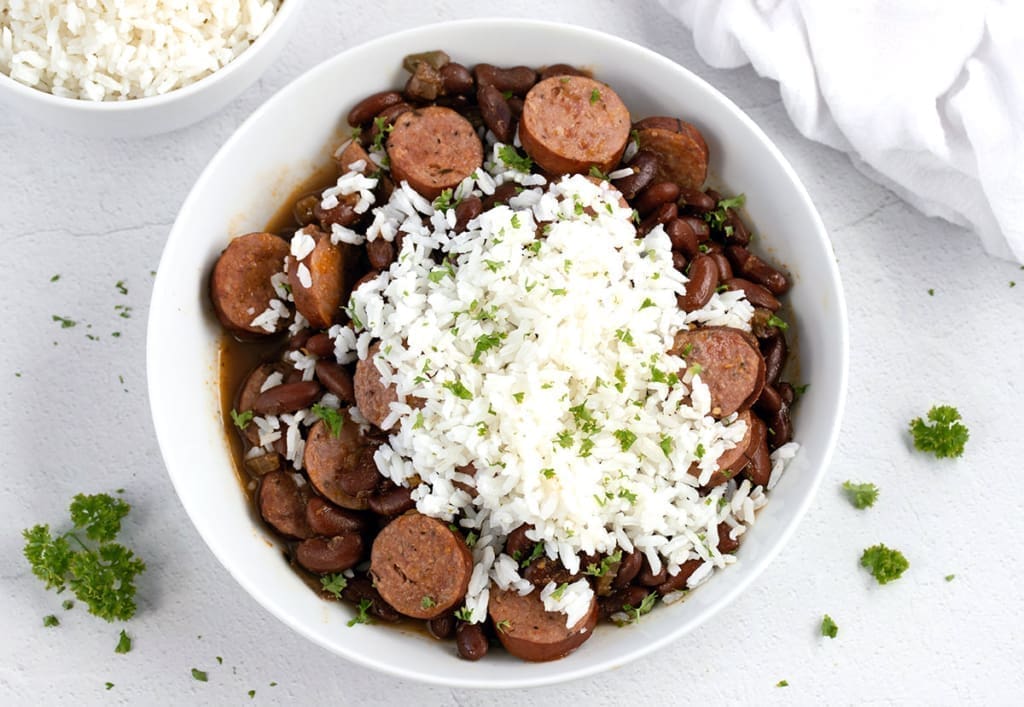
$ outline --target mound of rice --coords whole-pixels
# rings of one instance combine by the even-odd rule
[[[280,6],[281,0],[89,0],[74,2],[51,0],[9,0],[0,12],[0,70],[14,80],[58,96],[96,101],[132,99],[163,94],[205,78],[238,57],[264,32]]]

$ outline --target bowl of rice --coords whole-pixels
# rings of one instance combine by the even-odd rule
[[[518,688],[576,679],[618,668],[684,637],[741,594],[783,548],[813,501],[837,441],[847,384],[848,330],[845,302],[831,242],[809,197],[789,163],[754,122],[714,88],[670,60],[625,40],[583,28],[536,21],[483,19],[438,24],[391,35],[345,51],[303,75],[258,109],[213,158],[184,204],[165,247],[154,288],[148,332],[147,374],[154,424],[168,471],[182,504],[207,545],[244,590],[287,625],[319,645],[351,661],[392,675],[441,685],[481,688]],[[405,625],[362,625],[349,605],[323,601],[284,560],[279,545],[241,489],[222,419],[222,331],[209,296],[211,272],[231,238],[267,228],[278,207],[315,172],[330,164],[335,147],[345,141],[344,117],[362,97],[390,88],[400,90],[407,77],[400,64],[407,54],[439,49],[468,66],[484,61],[499,66],[569,64],[587,69],[618,93],[635,118],[651,115],[680,115],[702,128],[711,154],[709,183],[746,197],[746,214],[757,232],[759,249],[789,271],[793,284],[785,314],[798,359],[798,381],[808,385],[793,412],[794,452],[772,481],[767,503],[761,505],[733,560],[677,600],[621,628],[601,624],[576,652],[559,660],[529,664],[494,650],[481,662],[463,661],[424,632]]]
[[[0,102],[41,123],[71,132],[100,137],[132,137],[162,133],[187,126],[219,110],[257,79],[282,50],[306,0],[201,0],[184,8],[168,0],[96,0],[88,3],[12,0],[0,12]]]

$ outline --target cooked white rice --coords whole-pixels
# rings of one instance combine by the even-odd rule
[[[266,29],[280,6],[281,0],[6,0],[0,13],[0,70],[18,82],[59,96],[97,101],[122,100],[160,95],[202,79],[228,64],[246,50]]]

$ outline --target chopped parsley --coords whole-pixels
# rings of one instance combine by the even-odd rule
[[[312,406],[311,411],[322,419],[329,430],[331,437],[338,438],[344,423],[344,418],[339,410],[317,403]]]
[[[128,548],[113,541],[121,528],[121,521],[130,510],[130,505],[107,494],[86,495],[77,494],[70,503],[70,516],[75,529],[53,537],[49,525],[37,525],[22,532],[25,542],[23,552],[35,575],[43,581],[48,589],[53,588],[60,592],[69,587],[78,599],[87,604],[89,612],[108,621],[130,619],[136,611],[134,578],[145,569],[145,564]],[[83,538],[94,541],[95,547],[90,547]]]
[[[651,382],[664,383],[670,386],[674,386],[679,383],[678,374],[673,372],[667,374],[653,365],[651,368]]]
[[[440,283],[446,275],[455,278],[455,273],[454,269],[446,257],[440,266],[431,270],[427,278],[434,284]]]
[[[59,274],[55,274],[50,278],[50,282],[56,282],[60,279],[61,275]]]
[[[233,408],[230,412],[230,416],[234,425],[239,429],[244,429],[252,420],[254,416],[254,412],[250,410],[239,413]]]
[[[469,531],[466,535],[464,542],[470,548],[474,547],[478,539],[477,534],[473,531]]]
[[[641,310],[652,307],[656,306],[654,302],[649,298],[645,298],[639,309]]]
[[[637,435],[629,430],[621,429],[613,432],[613,436],[618,440],[622,451],[628,451],[635,442],[637,438]]]
[[[424,427],[424,417],[422,412],[418,412],[412,429],[420,429]]]
[[[42,622],[44,627],[54,627],[59,626],[60,622],[56,616],[51,614],[51,615],[44,616]]]
[[[57,315],[52,315],[52,321],[59,322],[62,328],[71,328],[77,325],[76,321],[66,317],[62,317]]]
[[[120,632],[118,643],[115,648],[115,653],[122,654],[130,652],[132,648],[132,640],[123,629]]]
[[[534,255],[538,254],[542,246],[542,241],[536,240],[527,245],[526,249],[531,251]]]
[[[695,455],[697,459],[702,459],[706,452],[704,445],[702,443],[698,443],[695,450]]]
[[[504,145],[499,148],[498,155],[501,160],[509,167],[520,172],[528,173],[532,170],[533,162],[529,157],[521,156],[513,146],[509,145]]]
[[[787,330],[789,325],[783,320],[774,314],[772,314],[766,322],[767,326],[776,327],[782,330]]]
[[[372,600],[368,598],[360,599],[357,609],[357,615],[355,616],[347,622],[347,627],[352,627],[358,624],[365,624],[370,623],[368,612],[372,605]]]
[[[445,188],[433,202],[433,209],[440,211],[445,211],[452,207],[453,191],[451,188]]]
[[[471,362],[475,364],[480,363],[480,358],[482,354],[494,348],[500,346],[501,342],[506,338],[507,334],[503,333],[497,334],[483,334],[476,339],[474,352],[471,358]]]
[[[821,635],[834,639],[838,633],[838,626],[828,614],[825,614],[822,619],[821,626]]]
[[[944,578],[946,582],[952,582],[955,578],[955,574],[950,574],[945,576],[945,578]]]
[[[256,693],[256,689],[250,689],[247,693],[250,699],[254,699]]]
[[[557,601],[561,599],[565,592],[568,587],[568,583],[562,583],[553,591],[550,596]]]
[[[554,469],[549,467],[550,468],[544,468],[540,470],[540,474],[544,476],[545,478],[550,479],[554,477],[556,473]]]
[[[74,603],[72,600],[68,599],[69,600],[64,600],[62,603],[62,607],[65,611],[70,610],[74,607]]]
[[[625,387],[626,382],[624,369],[617,362],[614,374],[616,381],[615,387],[618,392],[623,392]]]
[[[373,121],[376,131],[371,147],[371,151],[383,151],[384,147],[383,143],[387,135],[394,129],[393,125],[388,124],[386,118],[380,116],[376,116]]]
[[[872,483],[864,483],[856,484],[848,480],[841,485],[846,493],[851,503],[858,509],[864,509],[873,506],[879,494],[879,489]]]
[[[207,673],[196,668],[191,668],[191,674],[194,680],[202,682],[208,682],[208,677]]]
[[[601,94],[599,90],[595,88],[592,91],[589,99],[591,104],[595,103],[601,99]]]
[[[742,193],[734,197],[721,199],[718,203],[715,209],[705,214],[704,219],[708,224],[710,228],[724,231],[728,220],[728,209],[733,208],[741,208],[745,203],[745,195]],[[727,235],[732,235],[730,231]]]
[[[108,681],[104,683],[105,687],[106,690],[110,690],[116,685],[113,683]]]
[[[599,564],[589,563],[584,572],[585,575],[597,577],[603,577],[610,571],[612,567],[620,563],[622,558],[622,552],[621,549],[603,558]]]
[[[623,606],[623,611],[627,614],[628,618],[625,623],[635,623],[639,621],[640,617],[650,612],[653,608],[659,595],[655,592],[650,592],[637,607],[627,604]]]
[[[550,291],[553,295],[558,296],[565,296],[567,293],[567,289],[563,288],[551,288]]]
[[[510,219],[510,224],[512,227],[517,229],[521,227],[521,222],[518,213],[513,213]]]
[[[534,545],[530,555],[520,563],[520,566],[524,568],[531,564],[535,560],[543,556],[545,553],[544,543],[540,542],[534,543]]]
[[[456,611],[454,615],[456,619],[467,623],[472,620],[472,611],[467,607],[463,606],[457,611]]]
[[[525,394],[524,392],[516,392],[518,393],[514,393],[512,397],[513,397],[518,404],[520,404],[523,402]]]
[[[347,586],[347,579],[340,573],[324,575],[320,579],[322,590],[326,593],[331,595],[336,599],[341,599],[341,593]]]
[[[115,284],[116,289],[123,295],[127,295],[128,291],[125,285],[123,280],[118,280]]]
[[[507,618],[495,624],[495,627],[498,632],[504,634],[511,630],[511,623]]]
[[[623,488],[619,490],[618,497],[624,499],[632,505],[636,503],[637,495],[633,492],[627,489]]]
[[[782,688],[783,687],[788,687],[789,685],[788,681],[784,679],[776,683],[776,687]]]
[[[484,259],[485,266],[492,272],[496,272],[505,264],[500,261]]]
[[[589,174],[590,176],[604,181],[608,181],[608,175],[604,172],[596,165],[592,165],[589,170]]]
[[[909,563],[905,557],[900,551],[888,548],[883,544],[878,544],[864,550],[860,562],[861,566],[869,570],[879,584],[886,584],[901,577],[905,570],[909,567]]]
[[[932,288],[929,288],[928,291],[929,296],[934,296],[935,292],[936,291]]]
[[[693,376],[699,375],[703,372],[703,368],[699,363],[694,363],[688,368],[688,372]]]
[[[969,438],[969,430],[960,422],[961,417],[957,409],[951,406],[933,406],[926,415],[931,424],[928,424],[920,418],[916,418],[910,422],[910,431],[913,437],[914,445],[919,451],[931,452],[938,458],[959,457],[963,455],[965,445]]]
[[[632,335],[630,331],[626,329],[618,329],[615,331],[615,335],[618,340],[631,346],[635,343]]]
[[[428,609],[432,608],[436,606],[436,602],[433,598],[428,595],[424,595],[421,600],[421,609]]]
[[[665,435],[661,437],[659,445],[665,456],[669,458],[674,445],[673,441],[669,435]]]
[[[568,448],[572,446],[572,434],[569,430],[564,430],[556,436],[556,440],[557,444],[563,448]]]
[[[474,399],[472,394],[461,382],[456,380],[456,381],[443,383],[442,387],[452,392],[457,398],[464,400],[470,400]]]

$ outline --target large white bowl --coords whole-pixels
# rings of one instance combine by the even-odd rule
[[[826,471],[839,428],[847,377],[847,324],[845,306],[832,248],[820,219],[792,168],[756,125],[715,89],[668,59],[624,40],[581,28],[518,20],[477,20],[429,26],[386,37],[346,51],[300,77],[253,114],[212,160],[185,202],[165,248],[154,289],[148,332],[148,378],[153,417],[165,462],[184,507],[209,547],[245,590],[294,630],[348,659],[396,675],[439,684],[496,688],[546,684],[580,677],[620,666],[683,636],[735,598],[767,566],[796,528]],[[738,552],[738,561],[680,603],[659,609],[636,625],[625,628],[603,627],[577,652],[559,662],[527,664],[496,651],[476,664],[457,659],[452,645],[386,626],[345,627],[352,613],[348,606],[320,601],[285,562],[238,487],[219,417],[217,344],[220,330],[207,299],[207,278],[215,259],[230,237],[262,228],[283,197],[317,164],[323,163],[349,108],[364,95],[402,84],[401,58],[407,53],[442,48],[463,64],[487,61],[501,65],[566,62],[589,67],[620,94],[635,115],[682,114],[701,128],[709,144],[714,181],[747,195],[748,212],[762,241],[793,275],[791,332],[799,343],[800,380],[813,383],[795,411],[796,440],[803,446]]]
[[[121,101],[106,101],[100,102],[62,97],[21,84],[0,71],[0,102],[26,114],[35,122],[82,135],[97,137],[139,137],[167,132],[190,125],[219,110],[259,78],[285,46],[307,0],[284,0],[265,31],[239,56],[221,69],[194,83],[158,96]]]

